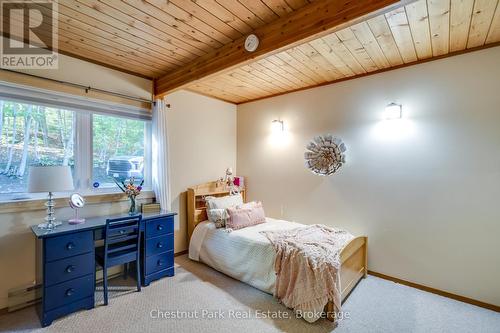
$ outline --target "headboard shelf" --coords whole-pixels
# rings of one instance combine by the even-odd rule
[[[205,197],[210,196],[225,196],[230,194],[230,190],[228,186],[219,182],[213,181],[194,186],[187,189],[188,230],[188,244],[192,234],[197,224],[206,220],[207,220]],[[243,201],[246,202],[246,188],[240,188],[240,192],[243,198]]]
[[[222,191],[207,192],[205,193],[201,191],[199,192],[197,192],[197,196],[210,196],[225,195],[229,195],[230,191],[228,190],[220,190]]]

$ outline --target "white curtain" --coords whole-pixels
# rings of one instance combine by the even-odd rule
[[[166,99],[159,99],[155,101],[155,105],[153,110],[152,133],[152,182],[153,190],[155,193],[157,203],[160,203],[162,209],[167,210],[171,210],[170,178],[169,157],[168,131],[167,126],[167,121],[169,109],[165,100]]]

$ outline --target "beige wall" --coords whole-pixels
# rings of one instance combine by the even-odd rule
[[[236,171],[236,105],[224,102],[187,91],[179,91],[168,96],[167,100],[171,105],[169,116],[169,128],[171,175],[171,192],[173,200],[172,209],[179,213],[176,229],[175,240],[175,252],[179,252],[187,249],[186,197],[185,192],[188,187],[209,181],[215,180],[223,175],[227,167],[231,167]]]
[[[500,305],[500,157],[500,47],[489,49],[323,87],[285,95],[238,106],[238,173],[248,177],[250,199],[263,200],[267,215],[309,224],[323,223],[348,229],[355,234],[366,234],[369,238],[369,269],[378,272],[494,304]],[[329,132],[343,139],[347,146],[347,164],[336,174],[327,178],[314,175],[304,168],[303,154],[305,145],[313,136]],[[393,101],[404,104],[404,121],[382,122],[381,118],[385,105]],[[284,120],[289,138],[279,144],[270,137],[270,122],[278,117]]]

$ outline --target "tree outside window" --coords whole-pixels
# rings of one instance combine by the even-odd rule
[[[71,111],[4,100],[0,100],[0,193],[12,193],[25,192],[27,187],[27,174],[30,165],[69,165],[74,171],[74,143],[75,113]]]

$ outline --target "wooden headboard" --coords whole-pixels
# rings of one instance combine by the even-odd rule
[[[188,237],[188,244],[192,234],[197,224],[206,220],[207,220],[205,197],[210,196],[214,196],[216,197],[229,195],[229,187],[222,183],[214,181],[200,184],[187,189],[187,205]],[[240,191],[244,202],[246,202],[246,188],[241,188]]]

